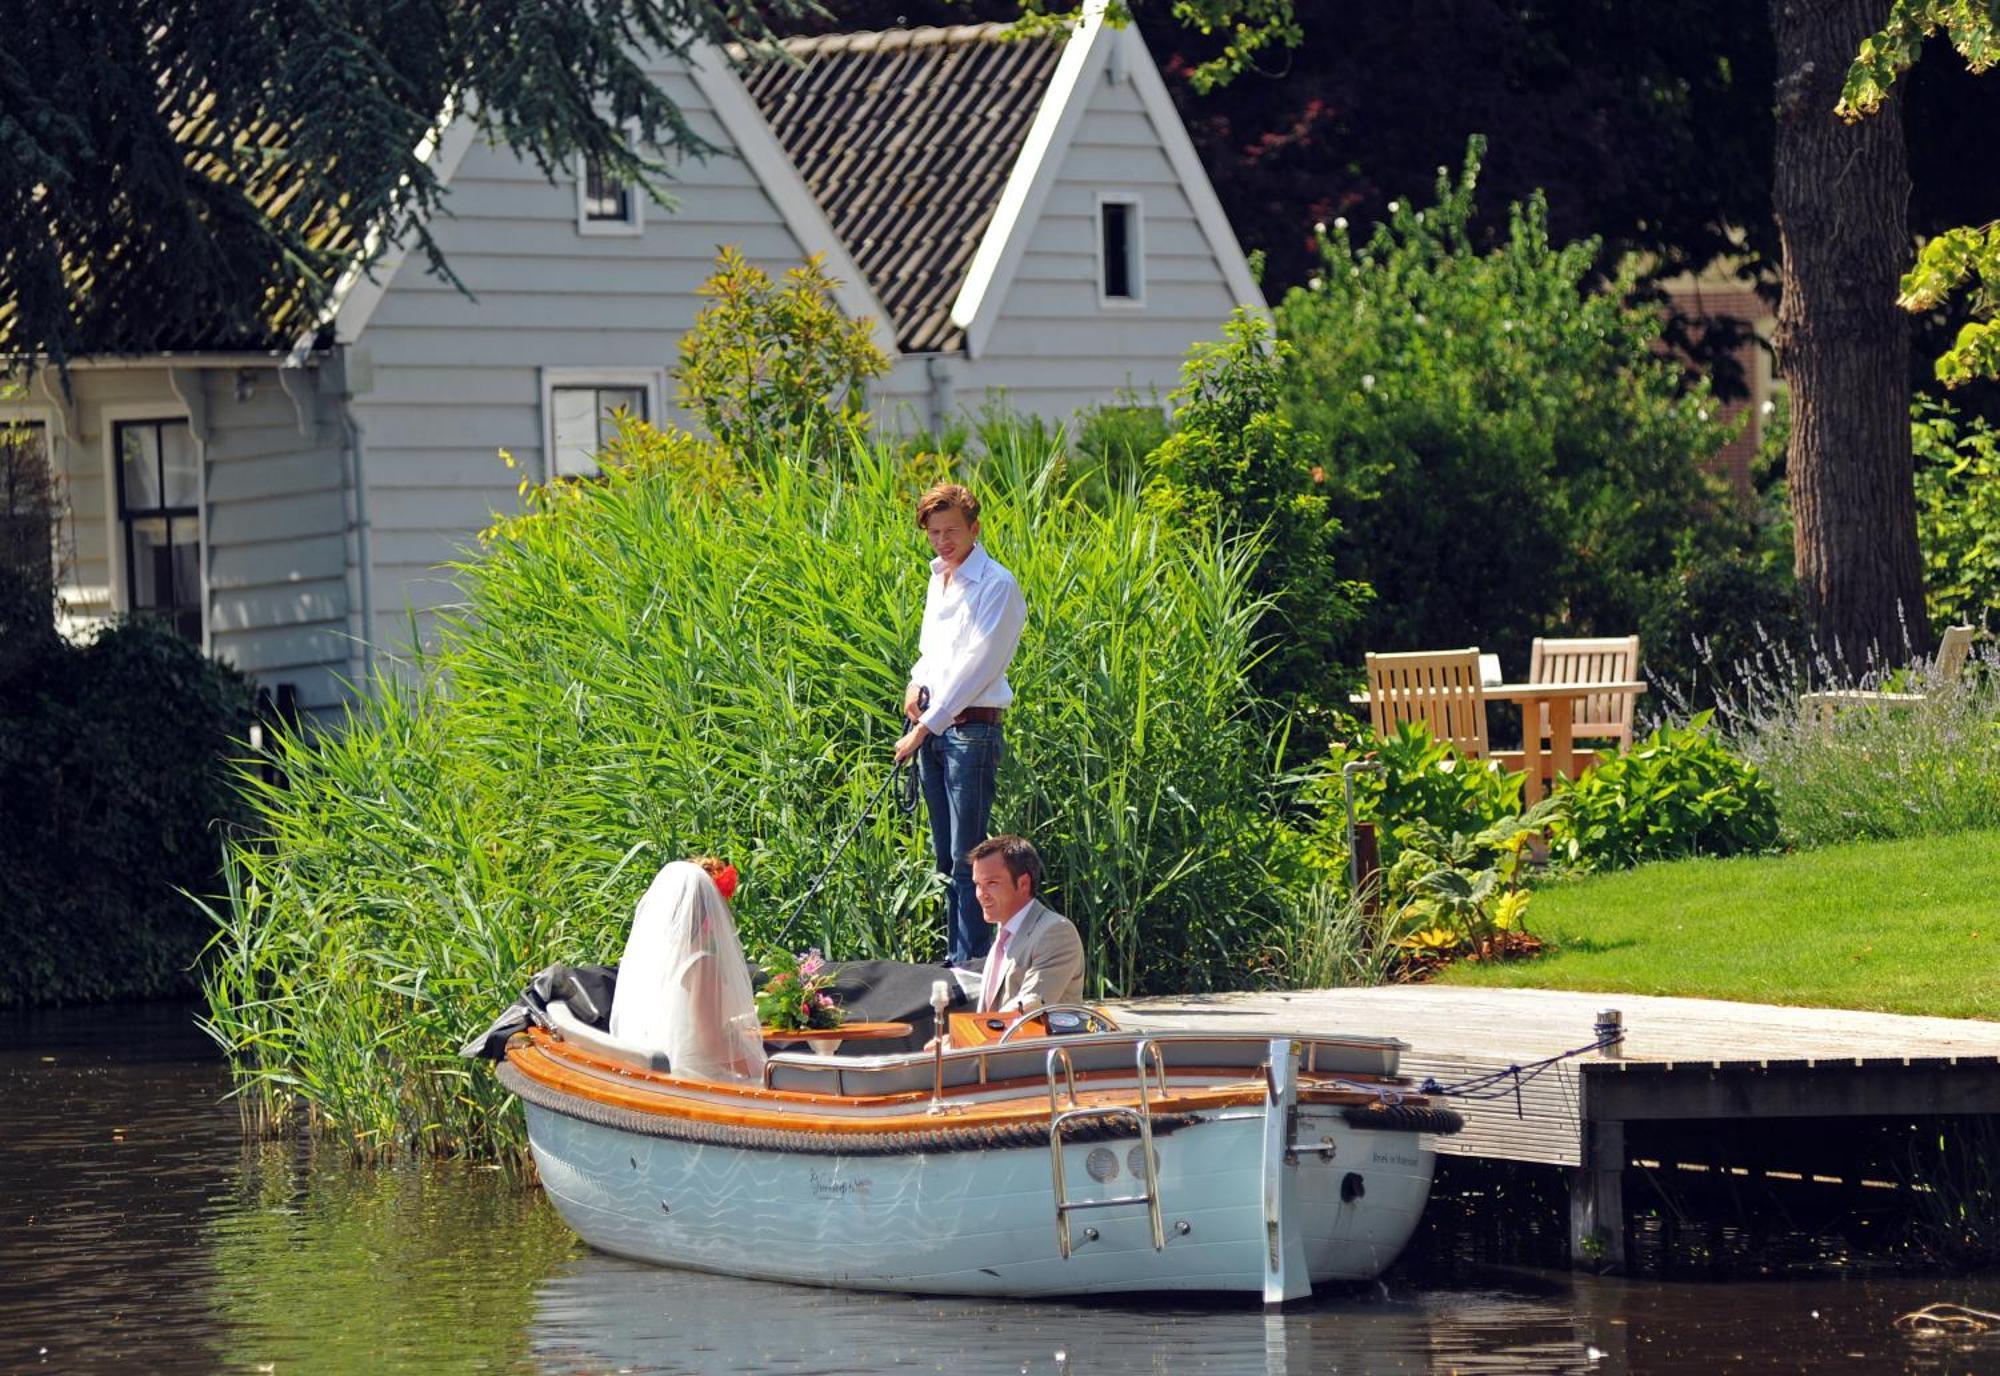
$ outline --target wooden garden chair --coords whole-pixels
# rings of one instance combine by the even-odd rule
[[[1476,647],[1460,650],[1434,652],[1366,654],[1368,700],[1372,728],[1378,737],[1390,737],[1406,721],[1422,721],[1437,739],[1450,741],[1463,755],[1482,759],[1489,756],[1485,695]]]
[[[1597,638],[1536,638],[1532,641],[1528,683],[1573,683],[1634,681],[1638,676],[1640,657],[1639,636]],[[1600,740],[1626,751],[1632,745],[1635,693],[1591,694],[1577,701],[1572,739]],[[1544,742],[1551,736],[1546,703],[1539,708],[1537,728]],[[1586,762],[1583,757],[1592,752],[1578,752],[1579,766]]]
[[[1823,722],[1830,722],[1841,708],[1859,705],[1907,705],[1920,704],[1949,689],[1962,676],[1969,661],[1975,628],[1969,625],[1948,627],[1940,639],[1937,654],[1927,673],[1919,672],[1919,678],[1925,682],[1927,691],[1919,693],[1856,689],[1832,689],[1805,694],[1801,701],[1804,712],[1817,716]]]

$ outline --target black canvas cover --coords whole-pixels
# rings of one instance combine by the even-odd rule
[[[601,965],[569,966],[557,962],[534,975],[517,1000],[498,1016],[487,1030],[464,1045],[459,1053],[467,1058],[504,1059],[507,1040],[531,1024],[547,1026],[546,1010],[549,1003],[561,998],[578,1019],[595,1028],[608,1031],[617,967]]]

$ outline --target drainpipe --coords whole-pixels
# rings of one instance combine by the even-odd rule
[[[376,627],[372,574],[371,530],[368,510],[365,459],[365,432],[353,413],[353,395],[342,398],[341,415],[346,438],[346,450],[353,501],[352,520],[355,540],[361,622],[358,638],[361,658],[361,677],[357,687],[365,694],[372,694],[375,682],[375,663],[373,639]]]
[[[950,417],[953,402],[951,369],[945,355],[932,355],[926,361],[926,376],[928,383],[927,408],[927,427],[933,436],[942,435]]]

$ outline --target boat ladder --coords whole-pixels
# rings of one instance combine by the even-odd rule
[[[1049,1133],[1055,1220],[1060,1255],[1070,1259],[1073,1250],[1069,1215],[1074,1211],[1142,1205],[1147,1206],[1155,1251],[1164,1250],[1165,1237],[1152,1132],[1152,1089],[1156,1079],[1159,1097],[1166,1098],[1168,1090],[1164,1058],[1158,1043],[1150,1037],[1137,1041],[1135,1055],[1140,1105],[1081,1105],[1077,1100],[1075,1076],[1068,1048],[1059,1046],[1049,1050],[1046,1064],[1050,1111]],[[1136,1123],[1140,1140],[1143,1189],[1141,1193],[1086,1200],[1070,1200],[1067,1195],[1063,1148],[1066,1125],[1089,1120],[1128,1119]]]

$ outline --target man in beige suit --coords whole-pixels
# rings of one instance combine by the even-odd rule
[[[1018,835],[998,835],[982,842],[969,853],[975,896],[985,919],[996,931],[980,977],[979,1012],[1014,1011],[1032,997],[1045,1005],[1077,1002],[1083,991],[1084,949],[1075,925],[1035,897],[1042,875],[1042,861],[1031,843]]]

